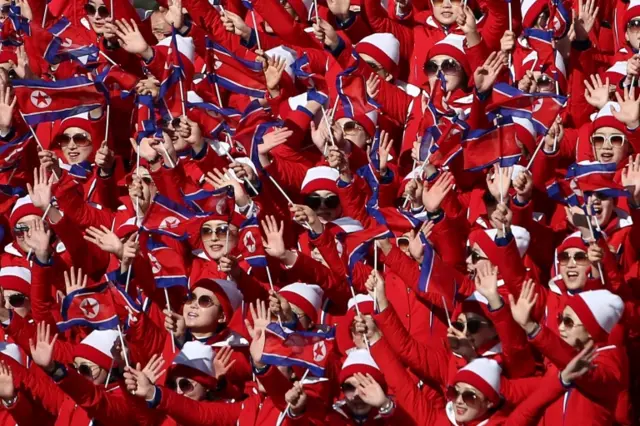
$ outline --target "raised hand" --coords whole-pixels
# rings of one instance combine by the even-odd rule
[[[286,253],[286,249],[283,236],[284,232],[284,224],[282,220],[278,226],[278,224],[274,216],[269,215],[261,222],[264,233],[265,234],[266,242],[264,242],[264,247],[267,254],[278,259],[283,259]]]
[[[82,269],[78,267],[77,275],[74,267],[71,267],[69,271],[70,272],[64,271],[64,278],[65,282],[66,294],[68,295],[77,290],[86,288],[88,275],[83,275]]]
[[[370,374],[355,373],[354,376],[357,382],[356,390],[357,394],[363,402],[373,407],[380,408],[389,402],[389,399],[380,385]]]
[[[596,5],[596,1],[592,0],[586,0],[586,2],[579,0],[578,3],[578,9],[579,15],[574,21],[574,29],[577,40],[587,40],[592,29],[596,21],[598,15],[599,9]]]
[[[380,130],[380,142],[378,151],[380,163],[380,172],[381,176],[385,176],[387,173],[387,163],[389,159],[391,149],[392,149],[394,141],[390,139],[390,135],[384,130]]]
[[[513,181],[513,186],[516,192],[516,196],[517,200],[520,204],[524,204],[530,200],[532,196],[533,188],[533,180],[531,174],[528,170],[524,170],[518,174],[518,175]]]
[[[43,322],[37,323],[37,332],[35,345],[31,337],[29,340],[29,344],[32,360],[39,366],[49,373],[53,371],[55,365],[53,357],[53,348],[58,336],[56,333],[52,339],[50,337],[50,325]]]
[[[124,245],[120,240],[116,234],[104,225],[100,225],[100,229],[90,226],[85,232],[84,239],[96,245],[101,249],[106,252],[113,254],[121,260],[123,256]]]
[[[584,347],[565,367],[560,374],[563,383],[570,384],[594,368],[593,362],[597,355],[596,349],[593,340],[589,340]]]
[[[487,299],[492,310],[497,310],[504,304],[498,292],[498,288],[497,284],[498,278],[498,268],[490,265],[486,261],[477,269],[477,273],[475,279],[475,287],[478,292]]]
[[[504,66],[504,53],[492,52],[482,66],[477,68],[474,74],[474,80],[476,88],[479,93],[486,93],[492,88],[497,78]]]
[[[293,131],[289,130],[286,126],[281,128],[278,128],[271,132],[263,136],[263,143],[258,146],[258,153],[261,155],[266,155],[274,148],[285,143],[289,137],[293,135]]]
[[[183,27],[184,17],[182,10],[182,0],[168,0],[168,8],[164,14],[164,18],[167,23],[177,30],[179,30]]]
[[[366,89],[367,93],[370,98],[375,99],[379,93],[380,89],[381,79],[379,75],[372,73],[368,78],[366,82]]]
[[[186,330],[186,325],[184,317],[178,313],[166,309],[162,311],[165,316],[164,325],[165,329],[171,333],[174,337],[180,340],[185,334]]]
[[[130,367],[125,367],[124,377],[127,390],[130,394],[149,400],[153,399],[155,392],[155,386],[147,376],[141,370],[141,364],[137,362],[136,368]]]
[[[454,177],[450,172],[446,171],[441,174],[436,180],[434,184],[427,190],[422,192],[422,201],[427,211],[433,213],[439,210],[442,202],[447,195],[453,188],[455,184]]]
[[[339,37],[335,29],[327,22],[322,19],[318,19],[313,25],[313,31],[316,38],[320,42],[331,50],[335,50],[338,46],[339,42]]]
[[[458,8],[458,10],[456,22],[462,32],[466,35],[470,34],[477,33],[477,24],[476,19],[471,8],[465,5]]]
[[[52,250],[50,243],[52,234],[50,229],[45,226],[44,222],[40,219],[35,219],[29,225],[29,229],[25,236],[25,242],[29,248],[33,251],[40,262],[45,263],[48,261]]]
[[[332,14],[339,20],[342,21],[348,20],[349,16],[350,0],[327,0],[327,5]]]
[[[40,209],[44,212],[51,203],[52,195],[52,187],[54,179],[54,175],[53,174],[47,178],[47,167],[42,163],[39,168],[34,168],[34,182],[33,186],[27,182],[27,190],[34,206]]]
[[[454,327],[448,327],[447,336],[449,346],[453,352],[461,356],[469,362],[478,357],[476,350],[473,344],[467,336],[467,327],[466,323],[462,332]]]
[[[637,156],[630,155],[627,166],[623,169],[621,178],[623,185],[631,195],[632,204],[636,207],[640,207],[640,154],[635,155]]]
[[[216,189],[232,186],[234,190],[235,203],[240,207],[244,207],[250,203],[250,198],[246,192],[245,189],[240,180],[233,176],[233,172],[225,168],[223,172],[221,172],[215,167],[212,172],[208,172],[205,176],[205,181],[212,185]]]
[[[271,96],[276,97],[280,94],[279,83],[287,65],[285,58],[272,57],[268,57],[266,62],[265,62],[263,71],[265,75],[266,84],[267,88],[270,92]]]
[[[153,51],[149,45],[148,45],[140,31],[134,19],[131,19],[129,23],[124,19],[114,21],[115,23],[114,30],[120,45],[124,50],[132,54],[137,54],[146,60],[150,59],[153,55]]]
[[[17,102],[17,98],[12,94],[11,86],[2,84],[0,87],[0,131],[4,132],[8,132],[11,130],[13,113]]]
[[[610,93],[609,89],[610,87],[609,79],[608,76],[603,84],[601,77],[597,74],[590,76],[590,81],[586,80],[582,80],[585,86],[585,98],[589,104],[595,108],[600,109],[608,102]]]
[[[285,395],[285,400],[289,406],[289,410],[294,416],[298,416],[303,414],[306,407],[307,395],[304,390],[301,382],[299,380],[293,384],[292,388],[287,391]]]
[[[230,12],[229,10],[225,10],[221,15],[221,19],[224,26],[225,30],[241,37],[243,40],[248,41],[250,40],[252,31],[250,27],[246,24],[242,18],[234,13]]]
[[[615,95],[616,99],[620,107],[619,111],[612,107],[611,111],[614,117],[631,129],[634,129],[640,126],[640,97],[635,97],[635,86],[630,89],[626,86],[624,89],[624,97],[621,97],[619,93],[616,90]]]
[[[152,384],[155,384],[160,377],[167,371],[163,369],[165,362],[163,356],[158,354],[154,354],[149,360],[147,364],[141,372],[143,373]],[[139,367],[140,363],[136,366]]]
[[[513,167],[501,167],[497,164],[494,164],[492,177],[490,173],[487,173],[486,180],[487,186],[492,196],[499,202],[507,198],[509,189],[511,185],[511,178],[513,171]]]
[[[512,294],[508,294],[512,315],[515,321],[529,334],[534,331],[537,326],[538,325],[531,320],[531,310],[536,303],[538,298],[538,294],[535,290],[535,285],[532,279],[528,279],[524,283],[517,302]]]
[[[6,400],[12,400],[15,396],[15,390],[12,372],[11,368],[4,361],[0,361],[0,399]]]
[[[261,362],[266,336],[266,328],[270,322],[269,314],[265,302],[258,299],[254,308],[254,304],[250,304],[250,312],[253,320],[253,324],[247,319],[245,319],[245,324],[252,340],[250,347],[250,352],[254,365],[259,368],[263,368],[264,364]]]
[[[323,232],[324,228],[323,224],[319,219],[316,213],[309,207],[305,205],[299,205],[297,204],[290,207],[290,209],[294,216],[293,219],[298,223],[302,224],[307,223],[312,229],[314,233],[319,234]]]
[[[213,360],[213,369],[216,379],[219,380],[224,376],[225,376],[230,369],[235,364],[236,360],[232,358],[234,352],[232,347],[228,346],[224,346],[217,351]]]

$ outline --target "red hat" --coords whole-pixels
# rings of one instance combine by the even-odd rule
[[[353,117],[347,117],[345,109],[339,104],[334,117],[336,121],[342,118],[348,118],[356,122],[361,125],[369,136],[372,137],[375,135],[378,118],[378,111],[374,110],[364,113],[364,111],[353,111]]]
[[[15,50],[4,47],[3,47],[1,51],[0,52],[0,63],[6,63],[10,61],[16,64],[18,63],[17,56]]]
[[[74,348],[74,357],[80,357],[85,358],[102,368],[108,371],[111,369],[113,362],[113,356],[111,352],[114,343],[118,337],[118,331],[114,330],[94,330]]]
[[[91,138],[94,149],[98,149],[105,138],[105,132],[104,119],[95,120],[89,119],[89,113],[84,113],[74,116],[68,117],[61,121],[59,126],[56,130],[56,136],[62,134],[66,130],[72,127],[76,127],[81,129],[88,133]],[[53,144],[50,148],[54,148]],[[55,136],[53,140],[55,142]]]
[[[631,0],[628,5],[624,15],[623,22],[626,28],[626,26],[629,22],[635,18],[640,17],[640,0]]]
[[[550,1],[546,0],[524,0],[521,2],[522,24],[523,28],[532,28],[534,25],[536,20],[545,7],[548,7]]]
[[[485,397],[489,401],[496,405],[500,402],[500,383],[502,370],[499,364],[495,360],[487,358],[477,358],[458,371],[454,378],[453,383],[466,383],[478,389]]]
[[[301,309],[313,322],[317,321],[318,312],[321,308],[323,295],[323,291],[317,284],[293,283],[282,288],[278,293],[290,303]]]
[[[597,290],[585,291],[567,299],[567,305],[573,309],[582,322],[587,331],[596,342],[605,342],[614,326],[618,323],[624,311],[624,304],[621,298],[607,290],[603,289]]]
[[[11,212],[9,220],[12,229],[16,226],[17,222],[22,218],[29,215],[33,215],[42,216],[43,213],[42,210],[34,206],[29,196],[28,195],[18,199],[15,204]]]
[[[588,250],[588,246],[583,241],[579,232],[577,232],[564,239],[562,243],[557,247],[557,253],[561,253],[568,249],[573,248],[582,250],[586,252]]]
[[[393,34],[387,33],[375,33],[364,38],[357,43],[355,48],[358,53],[368,55],[381,65],[385,71],[397,78],[400,53],[400,45],[398,40]]]
[[[187,377],[199,383],[208,389],[215,389],[218,383],[213,368],[213,364],[214,352],[212,346],[204,344],[198,341],[191,341],[185,343],[180,352],[173,361],[172,365],[168,368],[167,375],[174,377]]]
[[[457,34],[449,34],[442,40],[433,45],[429,51],[427,57],[427,61],[438,55],[446,55],[451,57],[457,61],[462,66],[468,78],[473,75],[464,49],[464,43],[465,37]]]
[[[337,185],[336,183],[339,177],[339,173],[336,169],[326,166],[316,166],[318,167],[313,167],[308,170],[302,183],[301,190],[302,194],[306,195],[319,190],[325,190],[337,193]]]
[[[477,244],[487,256],[487,257],[494,265],[499,263],[499,258],[501,255],[495,242],[497,231],[496,229],[476,229],[469,234],[469,245],[470,247]],[[524,228],[517,226],[512,226],[511,231],[516,243],[520,256],[523,257],[527,251],[531,238],[529,232]]]
[[[386,389],[386,382],[384,376],[375,361],[371,356],[367,349],[354,349],[348,354],[339,374],[339,382],[342,384],[349,378],[358,373],[371,375],[378,384],[380,384],[383,389]]]
[[[348,302],[348,309],[345,315],[339,319],[336,329],[336,341],[341,352],[347,353],[347,351],[355,346],[351,334],[351,328],[352,322],[357,314],[358,310],[362,315],[374,315],[374,300],[371,296],[362,294],[356,294],[354,299],[353,296]],[[356,311],[356,303],[358,307]]]
[[[232,281],[220,279],[202,278],[191,285],[191,291],[199,287],[207,289],[213,292],[220,302],[226,321],[229,322],[234,312],[240,305],[243,299],[243,295],[238,288],[236,283]]]
[[[626,134],[628,132],[626,126],[613,115],[613,111],[620,111],[620,105],[616,102],[607,102],[595,115],[593,119],[593,127],[594,131],[599,128],[606,127],[611,127],[616,129]]]
[[[31,280],[31,272],[28,268],[16,266],[5,266],[0,269],[0,286],[5,290],[12,290],[30,296]]]

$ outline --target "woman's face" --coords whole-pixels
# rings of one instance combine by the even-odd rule
[[[558,261],[560,274],[567,288],[572,291],[584,288],[587,280],[587,274],[591,263],[588,260],[586,251],[575,248],[569,248],[558,254]]]
[[[105,33],[105,24],[107,23],[107,19],[110,15],[108,10],[103,0],[89,0],[85,6],[85,11],[89,22],[91,26],[95,33],[99,35]]]
[[[352,413],[358,416],[365,416],[371,411],[371,406],[364,402],[357,393],[356,389],[358,384],[357,380],[353,376],[344,381],[341,387],[345,398],[346,404],[349,408]]]
[[[194,332],[199,333],[208,333],[213,331],[217,328],[219,321],[224,321],[224,317],[220,303],[218,299],[212,291],[201,287],[197,287],[191,292],[192,300],[185,303],[183,310],[183,314],[185,321],[185,325]]]
[[[448,396],[454,405],[454,409],[455,419],[457,424],[463,424],[474,420],[480,418],[486,414],[488,410],[492,407],[492,403],[486,400],[485,396],[476,388],[464,382],[458,382],[452,390],[448,392]]]
[[[360,56],[364,62],[366,62],[383,80],[388,81],[393,80],[393,76],[386,70],[384,69],[382,65],[370,56],[365,54],[360,54]]]
[[[567,343],[573,347],[581,348],[590,338],[590,336],[583,324],[575,312],[571,307],[566,306],[563,311],[560,318],[558,320],[559,323],[558,328],[560,337]]]
[[[175,377],[171,377],[167,382],[168,387],[173,390],[177,393],[195,401],[202,401],[205,399],[207,390],[203,385],[196,381],[190,378],[177,376]]]
[[[486,262],[490,265],[492,264],[488,259],[485,253],[479,246],[477,243],[474,243],[469,252],[469,254],[466,259],[467,270],[471,279],[475,279],[476,269]]]
[[[211,220],[204,223],[201,228],[201,237],[204,248],[208,256],[212,259],[217,261],[223,257],[234,248],[235,248],[238,242],[238,230],[235,225],[231,225],[224,221],[220,220]]]
[[[339,198],[336,193],[326,190],[317,190],[306,197],[305,204],[311,208],[318,216],[322,223],[327,223],[342,217],[342,210]]]
[[[603,163],[613,163],[617,164],[629,155],[629,144],[625,136],[617,129],[610,127],[602,127],[595,130],[591,138],[592,147],[596,160]]]
[[[84,161],[88,160],[93,150],[91,135],[86,131],[77,127],[70,127],[64,131],[64,133],[58,139],[63,154],[67,163],[71,165],[80,163]]]
[[[588,207],[598,222],[601,227],[605,227],[609,222],[614,211],[615,204],[613,198],[607,197],[602,196],[598,194],[589,197],[588,203]]]
[[[2,294],[4,298],[4,307],[9,310],[13,310],[13,312],[21,317],[25,317],[29,314],[30,310],[30,300],[28,296],[24,294],[17,291],[11,290],[3,290]]]
[[[464,71],[461,65],[453,58],[447,55],[436,55],[428,60],[425,69],[429,82],[430,87],[433,89],[436,84],[442,84],[438,79],[438,75],[441,71],[444,76],[447,92],[452,92],[457,89],[462,87],[464,75]]]
[[[640,49],[640,19],[636,18],[637,19],[630,20],[627,24],[625,35],[626,40],[633,49]]]
[[[473,312],[465,312],[460,314],[456,320],[456,327],[464,329],[466,326],[466,336],[476,349],[483,346],[487,343],[496,339],[497,333],[493,325],[484,317]]]
[[[74,366],[78,373],[92,382],[97,385],[105,385],[108,372],[91,361],[85,358],[79,357],[74,357]]]
[[[432,0],[433,9],[433,15],[436,20],[443,25],[446,26],[453,24],[456,20],[457,14],[459,13],[461,0]]]
[[[357,122],[349,118],[344,117],[337,120],[337,123],[342,127],[344,138],[345,139],[362,149],[365,150],[367,146],[371,139],[363,127]]]

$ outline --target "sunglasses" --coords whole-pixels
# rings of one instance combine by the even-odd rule
[[[424,68],[427,75],[432,76],[437,75],[440,70],[446,75],[454,75],[459,73],[462,69],[459,63],[452,59],[446,59],[439,64],[433,60],[428,61]]]
[[[28,225],[24,224],[17,224],[13,229],[14,235],[18,237],[22,237],[26,232],[27,234],[30,228]]]
[[[555,80],[546,75],[542,75],[536,79],[536,83],[539,89],[547,89],[553,86],[555,86]]]
[[[633,21],[629,21],[627,25],[627,29],[629,29],[632,31],[640,31],[640,20],[631,20]]]
[[[404,248],[408,247],[410,242],[408,237],[397,237],[396,239],[396,243],[399,248]]]
[[[87,3],[83,6],[85,11],[88,16],[96,16],[96,12],[100,18],[106,18],[110,16],[109,12],[106,6],[102,5],[97,8],[93,5],[91,3]]]
[[[342,392],[346,394],[355,392],[356,389],[354,385],[347,383],[343,383],[341,386],[341,388]]]
[[[2,6],[0,9],[0,13],[3,15],[7,15],[11,12],[10,11],[11,6],[7,4],[7,5]]]
[[[81,147],[86,147],[91,146],[91,141],[89,138],[88,134],[84,133],[77,133],[71,136],[66,134],[63,134],[56,136],[55,140],[61,147],[65,147],[69,145],[73,141],[76,146]]]
[[[488,260],[488,258],[481,255],[477,252],[473,250],[471,250],[469,254],[469,255],[471,258],[471,263],[474,265],[478,263],[479,261],[484,260]]]
[[[201,297],[197,297],[192,293],[188,293],[185,298],[185,305],[191,305],[195,300],[200,308],[208,308],[214,306],[220,306],[216,305],[212,297],[205,295],[199,296]]]
[[[87,364],[80,364],[78,365],[74,364],[74,367],[80,375],[90,379],[94,379],[94,370],[96,370],[100,367],[96,366],[94,366]]]
[[[185,378],[181,378],[176,381],[169,381],[168,383],[168,387],[174,391],[179,388],[182,392],[183,394],[187,394],[193,391],[195,388],[194,384],[189,380]]]
[[[577,252],[571,255],[567,252],[562,252],[558,254],[558,261],[561,265],[565,266],[569,264],[570,260],[573,259],[576,264],[581,266],[585,266],[590,264],[587,253],[583,252]]]
[[[449,401],[457,401],[458,397],[462,397],[462,401],[469,406],[475,406],[479,401],[478,395],[474,392],[469,390],[465,390],[461,392],[453,386],[449,386],[447,389],[446,396]]]
[[[354,133],[358,131],[363,131],[364,129],[360,124],[355,121],[347,121],[349,122],[344,123],[342,127],[345,134],[350,134]]]
[[[567,316],[565,316],[561,313],[559,313],[557,317],[558,326],[563,325],[564,325],[565,329],[571,329],[575,327],[579,327],[584,325],[581,324],[575,324],[574,320],[571,318]]]
[[[475,319],[470,319],[466,321],[466,329],[469,334],[475,334],[479,332],[481,328],[489,324],[487,322]],[[465,323],[460,321],[456,321],[451,325],[460,332],[464,331],[465,327]]]
[[[309,207],[313,210],[317,210],[323,206],[328,209],[333,209],[337,208],[340,204],[340,198],[336,195],[331,195],[327,197],[322,197],[318,195],[307,195],[304,200],[304,204]]]
[[[627,140],[625,136],[620,134],[615,134],[606,136],[602,135],[595,134],[591,136],[591,142],[596,148],[600,148],[604,146],[607,141],[611,146],[616,147],[622,147]]]
[[[23,294],[13,294],[9,296],[8,296],[7,300],[10,305],[15,308],[19,308],[23,307],[28,297]]]
[[[200,232],[202,240],[207,239],[205,240],[211,239],[214,233],[218,239],[224,239],[229,231],[229,226],[225,225],[222,225],[215,228],[211,228],[206,226],[202,227]]]

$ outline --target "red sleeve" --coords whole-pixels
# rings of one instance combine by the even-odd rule
[[[422,95],[414,98],[406,93],[396,86],[380,78],[379,92],[375,99],[381,106],[382,111],[386,114],[393,120],[399,123],[408,123],[413,114],[420,114],[420,117],[415,117],[419,124],[422,112],[421,105],[413,105],[413,102],[421,102]],[[415,133],[412,137],[412,144],[415,140]]]
[[[489,50],[490,51],[500,51],[500,41],[505,31],[509,29],[508,8],[507,2],[500,0],[490,0],[486,2],[488,8],[488,12],[486,16],[486,20],[480,32],[484,42]],[[520,9],[515,3],[512,10],[515,19]],[[514,30],[517,31],[517,21]]]
[[[337,305],[346,307],[351,295],[348,285],[344,279],[338,279],[339,273],[334,274],[333,271],[314,259],[302,253],[298,253],[298,256],[293,266],[287,271],[287,275],[303,282],[315,283],[323,289],[325,296]],[[344,267],[342,261],[339,259],[338,269]],[[335,264],[328,261],[328,264]]]
[[[272,31],[288,44],[301,47],[321,48],[320,43],[309,33],[305,32],[303,24],[294,20],[294,19],[277,0],[257,0],[253,2],[255,10],[269,25],[274,30]],[[301,22],[305,22],[307,17],[299,17]]]
[[[46,411],[39,402],[31,398],[28,392],[18,390],[16,393],[16,401],[12,406],[8,407],[4,405],[3,406],[17,425],[24,426],[29,426],[54,425],[56,419],[53,414]]]
[[[467,237],[468,223],[463,216],[452,218],[445,214],[443,219],[435,224],[430,239],[434,248],[444,263],[456,268],[458,271],[466,271],[466,252],[465,250]]]
[[[207,32],[211,36],[214,41],[223,45],[227,48],[234,50],[239,44],[239,39],[234,35],[226,31],[220,17],[220,13],[208,2],[203,2],[195,0],[185,0],[182,6],[188,10],[190,16],[195,24]]]
[[[81,185],[73,180],[67,173],[64,173],[54,190],[54,194],[56,198],[61,211],[71,219],[74,223],[83,228],[91,226],[98,227],[101,225],[111,228],[114,216],[113,213],[107,210],[94,208],[88,205],[84,199],[83,190]]]
[[[383,371],[386,381],[395,394],[396,400],[400,407],[404,408],[417,424],[426,425],[432,425],[437,424],[437,409],[429,399],[423,397],[418,388],[414,383],[407,371],[398,360],[395,353],[383,337],[370,348],[371,355],[378,365],[384,366]]]
[[[179,424],[195,426],[208,426],[214,424],[218,426],[235,426],[241,413],[244,402],[238,402],[227,403],[221,402],[203,402],[195,401],[163,387],[156,387],[156,392],[161,392],[160,403],[156,409],[165,413],[172,418]]]
[[[234,277],[238,285],[239,290],[242,292],[244,300],[253,303],[257,300],[269,301],[269,293],[270,287],[268,283],[262,283],[254,277],[248,274],[243,269],[238,276]]]
[[[131,357],[145,366],[153,354],[162,354],[166,340],[168,337],[168,332],[159,328],[148,318],[146,314],[140,314],[136,322],[132,322],[130,327],[126,334],[126,339],[131,353]]]
[[[532,393],[521,403],[517,405],[515,409],[509,416],[504,424],[506,426],[533,426],[537,425],[540,418],[543,414],[545,409],[554,401],[562,395],[566,390],[562,385],[560,379],[556,373],[552,372],[544,377]]]
[[[351,183],[346,183],[340,180],[337,186],[341,205],[343,213],[343,217],[350,217],[359,221],[365,229],[377,225],[377,223],[367,212],[366,207],[367,195],[370,195],[370,190],[365,180],[355,174]]]
[[[264,168],[267,173],[277,182],[290,197],[296,196],[300,193],[300,189],[308,168],[304,165],[283,159],[274,157],[269,165]],[[295,203],[295,198],[293,200]]]
[[[390,18],[380,2],[376,0],[364,0],[364,13],[366,16],[368,24],[375,33],[392,33],[400,43],[400,56],[401,60],[409,60],[412,55],[414,47],[414,29]]]
[[[54,312],[59,310],[59,306],[57,306],[53,297],[52,284],[57,281],[61,281],[63,277],[59,274],[55,273],[60,271],[53,267],[45,267],[41,266],[35,261],[31,269],[32,273],[31,291],[30,295],[31,303],[31,313],[35,323],[45,322],[51,326],[54,331],[57,327],[56,320],[53,315]]]
[[[374,317],[386,340],[393,349],[398,359],[402,361],[409,369],[421,379],[432,383],[442,388],[448,384],[449,351],[444,345],[440,346],[434,342],[430,344],[423,342],[419,343],[409,334],[400,321],[393,307],[389,307]]]

